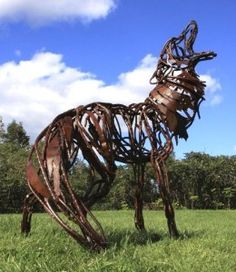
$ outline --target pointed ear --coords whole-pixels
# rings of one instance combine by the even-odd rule
[[[198,27],[196,21],[192,20],[183,32],[184,36],[185,36],[184,41],[186,50],[187,50],[192,54],[194,53],[193,46],[194,42],[195,42],[198,31]]]

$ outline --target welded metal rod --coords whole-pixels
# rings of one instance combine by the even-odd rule
[[[193,46],[198,30],[196,22],[192,20],[178,37],[174,37],[168,40],[162,50],[155,71],[150,80],[155,86],[144,102],[127,105],[96,102],[75,108],[61,114],[54,119],[51,124],[40,133],[36,140],[29,157],[27,167],[27,181],[31,192],[25,199],[23,211],[22,232],[29,234],[33,204],[38,201],[42,206],[65,230],[71,236],[83,246],[99,250],[107,247],[107,242],[102,227],[90,210],[91,206],[109,193],[115,176],[117,161],[133,165],[135,181],[135,227],[140,230],[144,229],[142,194],[144,183],[145,164],[151,162],[155,172],[158,185],[163,202],[170,236],[178,237],[178,232],[175,221],[174,210],[172,206],[171,194],[165,162],[173,149],[173,137],[178,142],[179,138],[187,139],[188,135],[187,130],[199,112],[199,107],[204,98],[205,83],[200,80],[195,70],[196,65],[200,61],[212,59],[217,55],[213,52],[194,52]],[[83,197],[78,197],[73,190],[68,173],[75,163],[79,154],[83,157],[85,163],[89,169],[88,188]]]

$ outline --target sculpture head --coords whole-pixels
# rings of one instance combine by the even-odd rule
[[[174,37],[168,40],[164,46],[161,52],[159,61],[158,65],[161,65],[161,62],[163,62],[178,70],[185,69],[194,71],[196,65],[201,61],[213,59],[216,55],[213,51],[194,52],[193,46],[197,37],[198,29],[197,23],[195,21],[191,21],[178,37]],[[156,69],[161,68],[160,66]]]
[[[165,116],[168,127],[173,133],[173,134],[182,138],[187,139],[188,135],[186,130],[192,123],[195,117],[196,113],[199,115],[199,105],[204,99],[204,93],[205,83],[199,79],[199,77],[195,70],[196,65],[201,61],[213,59],[217,54],[211,51],[197,52],[194,51],[193,47],[198,31],[197,23],[195,21],[191,21],[178,37],[173,37],[167,41],[162,50],[158,61],[157,68],[150,80],[150,84],[157,84],[155,88],[151,92],[148,99],[154,102],[161,113]]]

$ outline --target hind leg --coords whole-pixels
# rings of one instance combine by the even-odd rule
[[[23,208],[23,212],[21,224],[21,232],[27,235],[30,232],[31,228],[31,222],[32,216],[33,206],[37,200],[34,194],[32,193],[28,193],[30,194],[27,194],[24,200]]]

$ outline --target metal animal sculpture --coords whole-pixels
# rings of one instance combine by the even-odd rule
[[[93,103],[72,109],[57,116],[49,126],[45,128],[37,138],[29,156],[27,167],[27,180],[31,193],[27,195],[24,203],[22,225],[22,232],[29,233],[30,229],[33,204],[38,201],[47,212],[77,241],[82,245],[94,249],[107,248],[107,242],[102,227],[91,212],[90,207],[96,202],[107,195],[115,178],[116,166],[115,161],[133,165],[136,182],[135,199],[135,225],[137,229],[144,229],[142,193],[144,182],[145,163],[151,162],[155,172],[158,185],[163,202],[170,237],[179,237],[173,210],[165,161],[173,150],[173,138],[188,138],[187,131],[199,110],[199,105],[203,101],[205,83],[201,81],[195,71],[195,67],[199,61],[210,60],[217,55],[213,52],[207,52],[195,53],[193,47],[198,30],[196,22],[192,20],[179,36],[172,38],[165,44],[158,60],[157,67],[150,80],[155,86],[145,101],[127,106],[119,104],[101,103]],[[83,157],[90,170],[87,190],[81,199],[74,192],[69,179],[69,173],[79,154]]]

